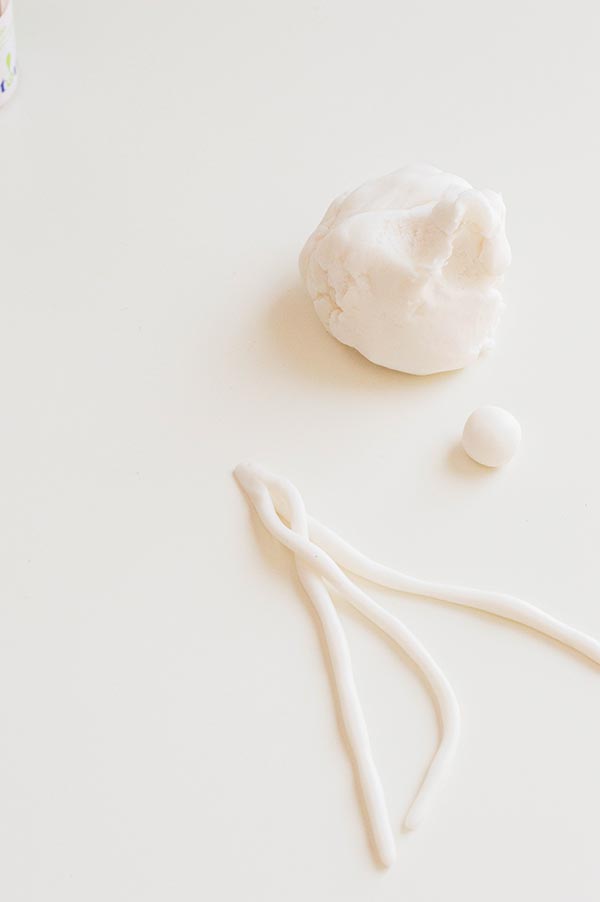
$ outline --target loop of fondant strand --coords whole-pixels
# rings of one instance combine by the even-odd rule
[[[415,828],[424,816],[447,770],[458,743],[460,720],[458,704],[453,691],[444,674],[424,647],[403,623],[379,605],[366,593],[352,582],[331,557],[309,539],[306,530],[304,506],[299,493],[287,480],[281,479],[254,465],[242,465],[236,469],[236,476],[251,500],[262,522],[269,532],[294,553],[304,577],[308,576],[309,594],[318,611],[325,613],[329,626],[331,616],[329,595],[327,604],[312,578],[316,575],[331,585],[349,602],[396,642],[421,670],[435,697],[442,727],[442,735],[437,751],[405,820],[406,828]],[[380,782],[373,764],[364,721],[353,682],[347,681],[351,671],[340,668],[336,673],[336,683],[341,705],[345,705],[344,722],[351,725],[348,735],[368,809],[373,835],[383,864],[391,864],[389,820],[380,788]],[[339,640],[342,631],[336,614],[336,624],[325,631],[330,654],[341,654]],[[275,491],[288,507],[286,514],[293,528],[287,527],[279,517],[270,491]]]

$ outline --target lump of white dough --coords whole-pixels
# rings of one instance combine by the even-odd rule
[[[493,191],[473,189],[467,181],[426,164],[415,164],[369,182],[333,201],[300,255],[300,270],[318,315],[326,329],[341,342],[355,348],[372,362],[400,371],[420,375],[462,368],[476,360],[481,352],[490,346],[504,305],[498,286],[510,262],[510,250],[505,231],[505,208],[501,196]]]

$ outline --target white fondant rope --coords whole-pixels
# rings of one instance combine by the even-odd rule
[[[304,506],[300,495],[291,484],[254,465],[241,465],[236,468],[236,477],[252,502],[261,520],[268,531],[295,554],[303,585],[308,575],[308,592],[319,613],[324,613],[328,627],[325,631],[330,653],[340,666],[334,669],[345,723],[350,725],[349,739],[356,762],[378,851],[383,863],[389,865],[395,854],[390,855],[391,831],[378,777],[373,764],[364,721],[351,676],[349,657],[344,657],[345,638],[340,645],[341,627],[338,620],[332,621],[329,595],[326,601],[313,579],[316,574],[333,586],[341,595],[386,633],[402,648],[421,670],[430,686],[437,702],[442,728],[441,741],[419,791],[406,817],[405,826],[410,829],[416,827],[424,815],[437,788],[445,774],[458,742],[460,723],[458,703],[451,687],[441,670],[418,640],[399,620],[373,601],[366,593],[353,583],[333,560],[307,537]],[[280,494],[289,507],[286,513],[292,523],[290,530],[278,516],[269,488]]]
[[[457,605],[473,608],[522,624],[571,648],[600,665],[600,641],[562,622],[529,603],[511,595],[490,591],[437,583],[415,578],[373,561],[349,544],[330,529],[309,516],[310,537],[342,567],[369,581],[391,589],[416,595],[429,597]]]

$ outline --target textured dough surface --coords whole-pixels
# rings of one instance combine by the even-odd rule
[[[505,208],[501,196],[491,190],[476,190],[465,180],[426,164],[414,164],[373,180],[333,201],[315,232],[310,236],[300,256],[300,270],[317,313],[326,329],[338,340],[354,348],[374,363],[405,372],[422,375],[461,368],[476,360],[481,352],[490,346],[504,305],[498,286],[510,262],[510,250],[505,231]]]

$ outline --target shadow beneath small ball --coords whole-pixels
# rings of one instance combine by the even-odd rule
[[[453,475],[468,478],[489,479],[495,471],[494,469],[481,465],[468,456],[460,442],[457,442],[449,448],[446,458],[446,464],[447,468]]]

